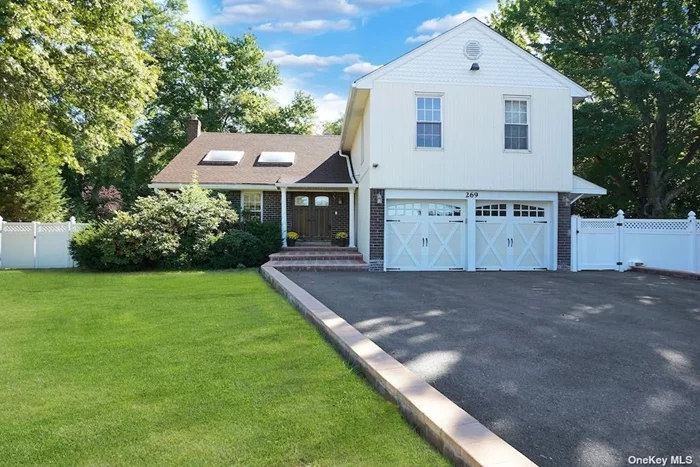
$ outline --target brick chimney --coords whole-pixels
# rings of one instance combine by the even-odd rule
[[[201,123],[196,115],[192,115],[187,122],[186,126],[187,144],[191,143],[195,139],[200,136],[201,132]]]

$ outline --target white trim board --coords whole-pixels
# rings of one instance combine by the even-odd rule
[[[490,191],[474,189],[454,190],[422,190],[400,189],[385,189],[385,199],[468,199],[466,195],[469,192],[478,192],[479,196],[475,200],[511,200],[534,201],[556,201],[558,198],[558,193],[554,192],[546,192]]]

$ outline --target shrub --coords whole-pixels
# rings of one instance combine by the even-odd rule
[[[102,251],[99,245],[102,243],[101,234],[101,230],[93,225],[91,225],[81,231],[74,234],[69,245],[69,251],[74,260],[81,266],[89,269],[100,270],[104,269],[102,258]]]
[[[249,232],[238,230],[231,230],[212,245],[211,250],[212,254],[210,262],[211,266],[218,269],[227,269],[238,268],[242,265],[246,267],[256,267],[261,265],[265,262],[266,258],[262,241]]]
[[[71,242],[71,251],[75,259],[84,267],[102,270],[126,270],[158,267],[175,268],[187,268],[208,263],[211,246],[225,234],[238,220],[237,214],[231,208],[223,195],[213,195],[195,183],[174,193],[159,192],[152,196],[137,199],[131,212],[117,212],[115,217],[90,228],[91,232],[83,235],[78,234]],[[95,256],[88,259],[88,255]]]
[[[282,243],[282,233],[280,224],[271,222],[262,222],[255,220],[248,220],[243,225],[243,230],[250,233],[262,241],[264,255],[267,259],[272,254],[277,252],[281,249]]]

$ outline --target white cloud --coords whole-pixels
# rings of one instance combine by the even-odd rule
[[[326,68],[333,65],[350,64],[357,63],[360,59],[360,55],[356,54],[347,54],[340,56],[322,56],[311,54],[306,54],[300,55],[290,54],[282,50],[273,50],[265,52],[265,58],[283,67],[305,67]]]
[[[220,24],[245,23],[257,23],[265,21],[286,20],[295,20],[336,15],[352,15],[359,12],[358,6],[351,4],[346,0],[317,0],[313,1],[303,0],[264,0],[256,2],[249,0],[223,0],[221,13],[215,21]]]
[[[464,11],[454,14],[449,14],[442,17],[433,18],[425,21],[416,28],[418,35],[409,37],[406,40],[407,43],[421,43],[431,39],[448,30],[464,22],[473,17],[485,22],[489,19],[491,14],[496,8],[496,3],[482,6],[474,11]]]
[[[185,15],[185,19],[197,23],[203,23],[207,20],[207,16],[205,4],[205,0],[187,0],[187,14]]]
[[[352,22],[346,19],[335,20],[327,20],[320,19],[295,22],[288,22],[266,23],[252,28],[255,30],[266,32],[290,32],[296,34],[315,34],[333,31],[347,31],[355,29]]]
[[[408,43],[421,43],[426,42],[438,36],[440,33],[434,32],[436,33],[430,34],[423,34],[406,38],[405,42]]]
[[[315,97],[317,108],[317,117],[319,122],[332,121],[336,120],[342,116],[345,110],[347,100],[345,98],[333,93],[328,93],[321,97],[322,98]]]
[[[375,70],[381,66],[377,65],[374,65],[368,62],[358,62],[346,67],[343,71],[348,75],[363,76]]]

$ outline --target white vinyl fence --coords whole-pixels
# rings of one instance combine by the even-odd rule
[[[623,211],[618,211],[618,217],[610,219],[594,219],[572,216],[571,271],[590,270],[612,270],[625,271],[637,263],[647,267],[692,272],[700,272],[700,222],[697,222],[695,213],[691,211],[686,219],[656,220],[658,219],[625,219]]]
[[[70,221],[62,223],[16,222],[4,222],[0,216],[0,269],[70,268],[75,266],[68,249],[69,240],[73,234],[85,228],[89,224],[80,224],[75,222],[75,218],[71,217]]]

